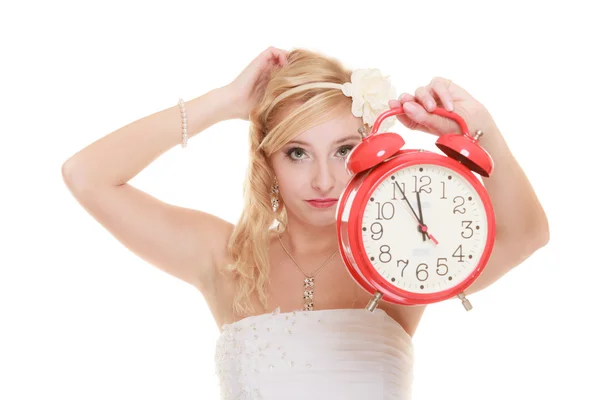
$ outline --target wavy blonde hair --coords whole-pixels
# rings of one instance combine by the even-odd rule
[[[295,49],[289,52],[286,65],[274,70],[265,87],[262,98],[251,112],[249,119],[249,165],[244,184],[244,207],[240,218],[229,240],[228,249],[234,261],[225,269],[235,273],[236,291],[233,307],[234,314],[251,315],[255,312],[251,302],[251,295],[256,291],[265,313],[267,309],[267,288],[269,267],[269,247],[273,235],[284,232],[287,224],[286,206],[280,197],[277,212],[272,210],[271,193],[275,177],[270,161],[271,156],[297,135],[332,118],[343,110],[351,110],[351,98],[346,97],[340,89],[322,88],[309,88],[295,93],[291,89],[314,82],[330,82],[342,84],[350,81],[352,71],[344,67],[340,61],[317,52],[303,49]]]

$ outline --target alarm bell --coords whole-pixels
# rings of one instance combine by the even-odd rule
[[[404,146],[405,142],[403,138],[396,133],[391,132],[372,134],[366,135],[364,127],[360,127],[359,132],[363,138],[362,142],[353,148],[347,158],[346,167],[347,171],[351,174],[356,174],[371,168],[394,155]]]
[[[370,134],[366,134],[363,126],[358,130],[363,139],[350,153],[346,162],[346,169],[351,174],[356,174],[373,167],[397,154],[406,142],[399,134],[392,132],[377,132],[383,120],[389,117],[404,114],[404,110],[401,106],[389,109],[378,116],[374,123]],[[485,177],[489,177],[493,170],[493,161],[489,153],[477,143],[483,132],[479,130],[473,136],[468,132],[468,128],[464,120],[456,113],[437,107],[431,113],[454,120],[460,127],[462,133],[441,135],[436,142],[436,146],[448,156],[458,161],[474,172]]]
[[[475,136],[470,136],[467,131],[462,134],[448,134],[440,136],[435,145],[448,156],[464,164],[466,167],[484,177],[489,177],[493,169],[493,162],[491,157],[482,147],[477,144],[479,137],[483,135],[483,131],[477,130]]]

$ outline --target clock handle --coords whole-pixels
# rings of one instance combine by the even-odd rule
[[[441,135],[436,142],[437,147],[450,157],[462,163],[468,168],[484,177],[489,177],[492,172],[494,165],[493,161],[489,153],[478,144],[479,138],[483,135],[483,131],[477,130],[474,136],[470,134],[466,123],[462,117],[454,112],[445,110],[444,108],[436,107],[431,113],[453,120],[458,124],[462,133]],[[401,105],[385,111],[377,117],[374,123],[370,134],[371,136],[377,133],[383,120],[389,117],[406,113]]]
[[[466,311],[470,311],[473,308],[470,302],[466,297],[466,296],[463,291],[462,293],[458,294],[457,296],[460,300],[461,298],[462,303],[466,310]]]
[[[440,107],[436,107],[431,113],[454,120],[459,126],[461,130],[462,134],[466,136],[473,141],[477,141],[469,132],[467,124],[461,116],[454,112],[448,111],[445,109]],[[402,106],[398,106],[385,111],[378,116],[374,122],[371,130],[371,134],[377,133],[383,120],[389,117],[398,115],[405,114],[405,112]]]
[[[369,302],[366,307],[367,310],[373,312],[376,308],[383,295],[381,292],[377,291],[376,291],[373,297]]]

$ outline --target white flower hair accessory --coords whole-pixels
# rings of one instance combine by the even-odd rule
[[[376,119],[380,114],[389,109],[388,101],[396,98],[396,90],[391,84],[388,75],[383,76],[379,69],[372,68],[368,69],[358,69],[354,71],[351,76],[351,82],[344,83],[342,86],[342,92],[348,97],[352,97],[352,112],[354,116],[363,118],[363,120],[368,126],[372,127]],[[387,131],[394,125],[396,118],[387,118],[380,126],[380,131]]]
[[[376,119],[380,114],[389,109],[388,100],[396,100],[396,91],[394,87],[391,83],[388,75],[383,76],[379,69],[373,68],[367,69],[357,69],[352,72],[350,81],[343,84],[328,82],[318,82],[310,83],[298,86],[281,93],[278,97],[274,99],[270,106],[270,110],[282,99],[295,93],[312,88],[329,88],[340,89],[346,97],[352,97],[352,114],[356,117],[362,117],[364,123],[370,127],[372,127]],[[389,117],[382,122],[379,129],[380,133],[387,131],[395,124],[396,117]]]

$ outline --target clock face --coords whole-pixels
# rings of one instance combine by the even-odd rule
[[[434,164],[416,164],[393,172],[375,188],[367,202],[362,221],[362,237],[366,252],[372,265],[379,274],[391,284],[405,291],[422,294],[434,293],[454,287],[470,276],[477,267],[485,249],[488,227],[484,204],[472,184],[452,169]]]

